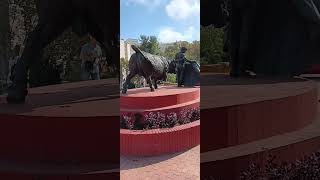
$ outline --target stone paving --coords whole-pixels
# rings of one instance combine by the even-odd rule
[[[200,180],[200,146],[197,146],[189,150],[179,153],[172,154],[153,157],[127,157],[121,156],[120,158],[121,180],[183,180]]]

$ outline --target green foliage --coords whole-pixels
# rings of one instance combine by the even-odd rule
[[[145,78],[138,76],[134,76],[136,77],[132,78],[131,82],[133,83],[135,88],[140,88],[144,86],[140,83],[141,81],[140,80]]]
[[[185,47],[189,50],[186,53],[186,58],[190,60],[194,60],[195,61],[200,62],[200,41],[195,41],[191,43],[184,41],[180,41],[182,42],[178,42],[171,44],[173,45],[168,46],[162,54],[164,56],[171,59],[174,59],[176,54],[180,51],[180,47]]]
[[[162,54],[164,56],[171,59],[174,59],[176,54],[179,52],[179,47],[178,43],[174,43],[174,45],[168,46]]]
[[[224,56],[223,47],[223,38],[224,32],[222,28],[215,28],[211,26],[209,27],[201,27],[201,48],[200,52],[201,56],[201,64],[215,64],[223,61],[225,54]]]
[[[120,58],[120,66],[122,69],[120,70],[127,72],[128,72],[129,65],[129,61],[124,58]]]
[[[127,74],[129,70],[129,61],[124,58],[120,58],[120,62],[121,72],[122,70],[121,74],[123,75],[127,75]],[[143,86],[140,83],[140,79],[144,77],[135,76],[135,77],[131,79],[131,83],[128,85],[128,89],[137,88],[139,88]],[[125,78],[127,77],[123,77],[121,78]]]
[[[172,83],[177,83],[176,74],[172,74],[168,73],[167,76],[167,82]]]
[[[191,43],[183,41],[183,42],[180,43],[180,47],[186,47],[188,49],[186,53],[186,58],[189,60],[193,60],[199,62],[200,62],[200,41],[195,41]]]
[[[141,44],[139,48],[143,51],[153,54],[159,55],[161,54],[158,40],[156,36],[149,36],[141,35],[139,40],[141,43]]]

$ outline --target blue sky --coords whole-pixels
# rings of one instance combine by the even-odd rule
[[[165,43],[173,42],[181,40],[189,41],[198,40],[200,39],[200,0],[121,0],[120,8],[121,12],[120,20],[121,30],[120,34],[122,39],[134,38],[138,38],[142,35],[152,35],[157,36],[159,41]]]

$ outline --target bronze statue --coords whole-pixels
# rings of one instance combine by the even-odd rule
[[[95,0],[87,1],[89,0],[36,0],[36,4],[39,17],[39,21],[33,32],[28,36],[25,47],[20,60],[18,60],[13,73],[13,83],[11,87],[9,87],[7,99],[8,103],[19,103],[24,102],[27,94],[27,76],[29,67],[39,62],[40,61],[43,48],[55,39],[65,30],[69,27],[72,27],[74,32],[81,36],[85,35],[89,33],[98,40],[106,51],[108,63],[113,66],[119,71],[120,62],[119,61],[119,14],[119,2],[115,1]]]
[[[160,80],[164,80],[164,82],[167,78],[167,73],[175,73],[175,63],[174,61],[161,56],[153,55],[146,52],[142,51],[137,47],[133,45],[131,46],[135,53],[130,57],[129,64],[129,73],[123,85],[122,93],[125,94],[127,91],[128,85],[133,77],[137,75],[144,77],[147,81],[150,87],[151,91],[153,91],[158,88],[157,87],[157,81]]]
[[[183,83],[184,75],[185,64],[187,60],[185,56],[185,54],[187,50],[187,48],[183,47],[181,47],[180,52],[176,54],[175,58],[176,66],[176,71],[178,87],[181,87]]]
[[[211,24],[217,27],[222,27],[230,22],[230,30],[229,34],[230,42],[231,63],[232,67],[231,76],[248,76],[248,71],[252,71],[259,75],[293,76],[301,74],[304,70],[313,64],[320,62],[320,48],[319,44],[320,40],[320,0],[300,0],[286,1],[270,0],[266,1],[248,0],[219,0],[215,1],[207,0],[201,0],[201,13],[207,15],[201,17],[201,25],[206,26]],[[225,3],[230,5],[229,19],[225,14],[223,7]]]

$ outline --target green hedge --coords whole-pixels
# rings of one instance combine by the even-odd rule
[[[167,74],[167,82],[172,83],[177,83],[176,74],[169,74],[171,73]]]

